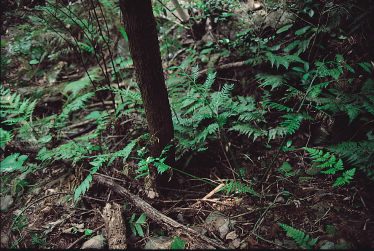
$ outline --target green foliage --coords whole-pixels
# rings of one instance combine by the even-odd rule
[[[285,176],[286,177],[291,177],[295,175],[295,171],[293,171],[293,169],[290,163],[286,162],[282,162],[284,163],[278,168],[278,172]]]
[[[284,77],[280,75],[259,74],[258,74],[256,76],[257,80],[261,82],[260,87],[265,87],[270,86],[271,88],[271,90],[276,89],[276,88],[284,85],[285,83]]]
[[[12,231],[17,231],[19,232],[23,230],[28,224],[28,219],[26,215],[22,214],[19,215],[14,217],[12,225]]]
[[[46,238],[46,237],[41,234],[40,234],[34,233],[36,234],[31,234],[31,241],[34,246],[39,247],[39,248],[44,246],[47,243]]]
[[[316,244],[318,240],[318,238],[313,238],[309,235],[298,229],[292,227],[286,224],[280,223],[279,222],[279,226],[286,232],[287,236],[293,239],[300,247],[308,249],[312,249]]]
[[[292,55],[278,55],[274,54],[271,52],[266,52],[265,55],[266,59],[270,62],[272,67],[275,66],[277,70],[280,67],[278,66],[282,66],[286,69],[288,69],[291,63],[298,62],[299,62],[303,63],[304,61],[297,55],[296,54]]]
[[[135,177],[136,179],[141,177],[149,175],[150,172],[149,169],[155,167],[157,170],[157,174],[161,174],[165,172],[171,168],[170,166],[165,163],[164,163],[167,157],[166,157],[171,145],[170,145],[165,147],[165,148],[162,152],[159,157],[146,157],[147,151],[145,148],[138,150],[138,156],[140,157],[140,161],[138,163],[138,168],[135,172],[140,173]]]
[[[18,124],[22,122],[28,122],[35,108],[36,102],[29,99],[22,99],[20,94],[14,93],[12,94],[10,90],[0,85],[0,122],[9,125],[14,125]]]
[[[374,159],[374,139],[368,139],[370,140],[356,142],[352,141],[348,141],[332,146],[328,147],[331,151],[341,156],[346,159],[349,163],[358,167],[365,172],[370,178],[374,179],[374,172],[372,163]]]
[[[290,113],[282,116],[285,120],[280,123],[280,126],[284,128],[286,128],[288,134],[294,134],[299,127],[300,127],[302,120],[307,118],[307,119],[311,118],[309,116],[302,114],[294,114]]]
[[[228,182],[222,187],[220,191],[223,191],[227,193],[225,194],[249,194],[253,196],[259,197],[259,195],[253,188],[242,182],[234,180],[228,180]]]
[[[1,148],[5,149],[3,148],[7,145],[6,144],[12,140],[13,136],[10,132],[5,130],[1,128],[0,129],[0,148]]]
[[[137,220],[135,214],[132,214],[129,220],[130,230],[131,228],[132,233],[136,236],[144,237],[144,233],[143,228],[146,223],[147,218],[145,213],[142,213],[138,218]]]
[[[331,175],[335,174],[340,171],[344,170],[343,163],[342,159],[337,159],[335,155],[331,154],[330,152],[326,152],[322,150],[311,148],[304,147],[304,148],[309,154],[312,160],[316,167],[317,168],[321,169],[321,173]],[[350,183],[353,178],[356,169],[354,168],[353,168],[344,172],[343,172],[341,176],[337,178],[333,186],[334,187],[345,185]]]
[[[63,90],[63,94],[67,95],[73,98],[77,96],[79,92],[86,88],[87,87],[92,84],[93,81],[99,81],[103,79],[100,75],[100,68],[96,67],[87,72],[83,77],[75,81],[69,83],[65,86]]]
[[[89,173],[80,185],[75,189],[74,196],[74,201],[78,201],[82,195],[84,195],[88,190],[91,184],[93,177],[94,174],[98,172],[101,167],[102,167],[107,161],[109,166],[114,160],[118,158],[122,158],[122,161],[125,162],[129,156],[131,152],[135,146],[137,142],[137,140],[133,140],[122,149],[112,154],[108,154],[98,155],[94,156],[92,162],[91,160],[90,164],[92,167]]]
[[[172,243],[171,244],[170,249],[185,249],[186,243],[186,241],[185,241],[178,236],[175,236],[173,239]]]
[[[26,167],[24,166],[24,162],[27,160],[28,156],[24,155],[20,155],[20,153],[15,153],[8,156],[0,162],[0,173],[10,173],[16,171],[25,171]]]
[[[90,92],[85,94],[84,94],[74,99],[69,103],[65,104],[61,114],[59,115],[58,119],[62,120],[61,121],[61,123],[67,119],[72,112],[77,111],[84,108],[86,102],[94,96],[94,93]]]
[[[356,168],[352,168],[342,173],[343,174],[339,177],[337,179],[333,185],[335,187],[342,186],[350,183],[352,180],[356,170]]]
[[[256,106],[254,98],[238,96],[234,99],[231,95],[234,85],[225,83],[219,91],[211,91],[213,85],[216,77],[216,73],[209,73],[204,83],[200,84],[197,83],[198,75],[198,68],[194,67],[191,76],[185,72],[183,76],[189,85],[187,93],[180,91],[172,93],[172,104],[175,112],[173,118],[175,133],[178,142],[177,152],[180,156],[189,150],[204,151],[208,140],[220,139],[222,133],[230,131],[235,131],[247,136],[253,136],[255,140],[257,137],[265,134],[254,122],[262,120],[264,112]],[[172,86],[173,89],[179,89],[179,83]]]
[[[93,178],[93,175],[98,171],[100,167],[102,167],[107,160],[108,159],[104,156],[99,156],[96,156],[93,161],[90,162],[90,163],[92,167],[89,174],[87,176],[79,186],[75,189],[74,196],[74,201],[78,201],[82,195],[84,195],[87,191],[88,190]]]

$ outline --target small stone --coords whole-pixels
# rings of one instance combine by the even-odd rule
[[[18,216],[23,212],[21,211],[23,210],[17,209],[13,211],[13,215]]]
[[[177,220],[181,222],[184,222],[184,218],[182,214],[180,213],[178,213],[177,216]]]
[[[238,239],[234,239],[229,245],[230,248],[235,248],[235,249],[240,247],[241,242],[240,239],[236,238]]]
[[[226,236],[226,239],[229,240],[233,240],[237,238],[238,237],[235,231],[233,231],[229,232]]]
[[[13,196],[8,195],[4,195],[6,196],[0,198],[0,210],[6,212],[4,211],[8,211],[8,209],[12,206],[14,201],[12,197]]]
[[[212,229],[214,231],[218,231],[220,236],[222,239],[228,234],[229,230],[230,222],[229,218],[222,214],[218,212],[213,212],[209,214],[205,221],[206,224],[208,229]]]
[[[9,248],[9,237],[7,233],[2,231],[1,234],[1,240],[0,247],[6,249],[4,248]]]
[[[201,235],[205,235],[207,232],[207,231],[204,227],[200,226],[199,226],[193,225],[195,226],[191,226],[191,230],[192,229],[201,234]]]
[[[146,243],[144,249],[170,249],[173,238],[165,236],[156,236],[154,237],[150,237]]]
[[[243,242],[240,246],[239,248],[242,249],[248,249],[248,243],[247,242]]]
[[[105,239],[102,235],[99,235],[95,236],[83,243],[81,249],[103,249],[104,247]]]
[[[276,200],[274,201],[277,203],[284,203],[285,201],[285,200],[282,196],[278,196]]]
[[[330,241],[327,241],[323,243],[320,248],[321,250],[325,250],[334,249],[335,244],[334,243]]]

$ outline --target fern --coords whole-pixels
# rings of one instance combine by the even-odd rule
[[[276,89],[279,87],[284,85],[285,84],[285,80],[283,76],[279,75],[260,74],[257,74],[256,77],[257,80],[261,82],[260,87],[265,87],[270,86],[271,88],[271,90]]]
[[[341,156],[346,159],[349,163],[358,167],[367,173],[370,178],[374,179],[373,160],[374,162],[374,140],[367,140],[365,141],[361,141],[357,142],[349,141],[343,142],[337,145],[327,147],[331,150],[331,151]]]
[[[228,180],[228,183],[225,184],[224,187],[222,187],[220,191],[223,191],[227,193],[225,194],[236,194],[234,193],[241,194],[250,194],[254,196],[259,197],[259,194],[251,187],[239,181],[232,180]]]
[[[288,69],[290,64],[290,63],[297,62],[304,62],[299,56],[295,54],[293,55],[276,55],[270,52],[266,52],[265,55],[267,60],[270,62],[272,67],[274,66],[278,69],[281,65],[286,69]]]
[[[109,165],[117,158],[122,158],[123,162],[126,161],[130,154],[133,149],[138,141],[138,139],[134,140],[133,140],[128,144],[121,150],[118,151],[114,153],[113,154],[109,161],[108,165]]]
[[[300,126],[303,119],[308,118],[309,118],[308,116],[301,114],[287,114],[282,116],[285,120],[282,122],[281,122],[280,126],[286,128],[288,134],[294,134],[296,131]]]
[[[254,127],[254,126],[242,124],[238,124],[233,126],[229,129],[232,131],[236,131],[243,135],[244,135],[250,138],[251,137],[253,137],[253,141],[254,141],[259,137],[265,135],[265,132],[262,130]]]
[[[68,83],[63,90],[63,94],[70,95],[73,97],[77,96],[79,92],[88,86],[93,82],[91,81],[99,81],[103,78],[101,77],[100,76],[100,68],[96,67],[91,69],[83,76],[83,77],[75,81]]]
[[[8,173],[16,171],[22,171],[22,173],[25,169],[24,163],[28,158],[28,156],[24,155],[20,155],[20,153],[15,153],[8,156],[0,162],[0,173],[6,172],[7,173]]]
[[[174,109],[173,119],[176,138],[178,139],[178,145],[177,152],[181,155],[190,150],[204,151],[207,140],[219,138],[217,132],[226,130],[235,131],[243,135],[256,138],[265,134],[262,129],[255,125],[254,122],[263,121],[263,117],[264,111],[256,107],[256,103],[254,97],[246,97],[238,96],[234,99],[231,95],[234,85],[225,83],[219,91],[212,91],[211,88],[215,80],[216,73],[209,73],[204,83],[200,84],[196,83],[198,76],[197,77],[196,66],[193,71],[193,76],[186,79],[192,80],[190,88],[187,92],[172,92],[172,102]]]
[[[47,161],[66,160],[72,160],[73,164],[81,160],[88,154],[93,150],[95,149],[95,146],[91,143],[86,141],[82,141],[78,142],[71,141],[69,142],[61,145],[57,147],[50,150],[49,150],[45,147],[44,147],[38,152],[37,159],[43,161],[43,162]]]
[[[13,136],[10,132],[5,130],[1,128],[0,129],[0,148],[4,148],[8,142],[10,142],[12,140]]]
[[[333,187],[343,186],[344,185],[348,184],[352,181],[353,177],[355,174],[356,168],[353,168],[348,170],[344,172],[343,172],[342,176],[338,177],[336,181],[334,182]]]
[[[324,152],[326,151],[310,148],[304,147],[304,148],[309,154],[312,160],[316,165],[316,167],[322,169],[321,173],[327,174],[329,175],[333,175],[340,171],[344,170],[343,162],[341,159],[337,159],[335,155],[334,155],[329,152]],[[337,178],[334,184],[333,183],[333,187],[349,184],[353,177],[355,173],[355,168],[354,168],[347,171],[343,172],[341,176]]]
[[[291,238],[301,247],[308,249],[312,249],[316,244],[318,240],[318,238],[313,238],[309,235],[298,229],[292,227],[286,224],[280,223],[279,222],[279,226],[286,232],[287,236]]]
[[[16,93],[11,94],[10,90],[5,88],[0,84],[0,120],[4,123],[10,125],[14,125],[25,121],[29,121],[32,114],[35,108],[36,100],[32,101],[29,99],[22,99],[20,95]]]
[[[286,136],[289,132],[288,128],[279,126],[281,127],[277,127],[269,129],[267,133],[268,139],[268,141],[272,140],[278,137],[282,138]]]
[[[75,189],[74,196],[74,201],[77,202],[80,198],[83,195],[87,192],[89,188],[93,178],[93,176],[103,165],[108,159],[107,156],[99,155],[95,157],[93,161],[92,161],[89,163],[93,166],[92,167],[89,174],[88,175],[80,185]]]
[[[291,177],[295,175],[296,174],[293,170],[292,166],[287,162],[285,162],[278,168],[278,172],[279,172],[286,177]]]
[[[276,102],[274,102],[270,100],[265,100],[261,102],[265,107],[269,107],[279,111],[290,112],[294,111],[293,110],[293,108],[287,106]]]

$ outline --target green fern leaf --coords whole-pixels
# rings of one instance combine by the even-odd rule
[[[25,168],[24,163],[27,160],[28,156],[24,155],[20,155],[20,153],[15,153],[8,156],[0,162],[0,173],[6,172],[8,173],[16,171],[24,171]]]
[[[354,174],[355,176],[356,168],[351,168],[353,169],[348,170],[344,172],[343,172],[342,176],[338,177],[333,186],[334,187],[342,186],[348,184],[352,181]]]
[[[265,87],[270,86],[272,90],[284,85],[285,83],[283,76],[279,75],[260,74],[257,74],[256,77],[257,80],[261,82],[260,87]]]
[[[0,148],[4,148],[8,142],[10,142],[12,140],[13,136],[11,133],[11,132],[4,130],[1,128],[0,129]]]
[[[308,249],[312,249],[318,241],[318,238],[313,238],[307,234],[300,230],[292,227],[286,224],[280,223],[279,226],[285,231],[287,236],[291,238],[301,247]]]

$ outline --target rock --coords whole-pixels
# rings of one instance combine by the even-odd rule
[[[201,235],[205,235],[207,232],[207,231],[204,227],[195,225],[190,227],[192,228],[190,229],[192,229],[201,234]]]
[[[9,248],[9,238],[8,234],[4,231],[2,231],[0,236],[1,240],[0,247],[6,249],[4,248]]]
[[[334,243],[330,241],[327,241],[323,243],[320,248],[322,250],[334,249],[335,244]]]
[[[105,238],[101,235],[97,235],[95,236],[83,243],[81,249],[103,249],[105,244]]]
[[[7,195],[6,195],[0,198],[0,210],[6,212],[4,211],[8,211],[8,209],[12,206],[14,201],[12,197],[13,196]]]
[[[207,224],[207,228],[210,229],[212,229],[214,231],[218,231],[221,238],[224,239],[224,237],[228,234],[229,230],[230,222],[229,218],[222,214],[218,212],[214,211],[215,212],[210,213],[206,219],[205,222]]]
[[[165,236],[157,236],[153,237],[150,237],[146,243],[144,247],[144,249],[170,249],[173,238]]]
[[[231,242],[229,244],[229,248],[233,248],[234,249],[239,248],[241,243],[240,239],[236,238],[238,239],[235,239]]]
[[[229,240],[233,240],[237,238],[238,237],[235,231],[233,231],[229,232],[226,236],[226,239]]]
[[[242,242],[239,248],[242,249],[248,249],[249,247],[248,248],[248,243],[247,242],[243,242],[243,244]]]
[[[285,199],[281,196],[278,196],[276,200],[274,201],[277,203],[281,203],[281,204],[285,203]]]

